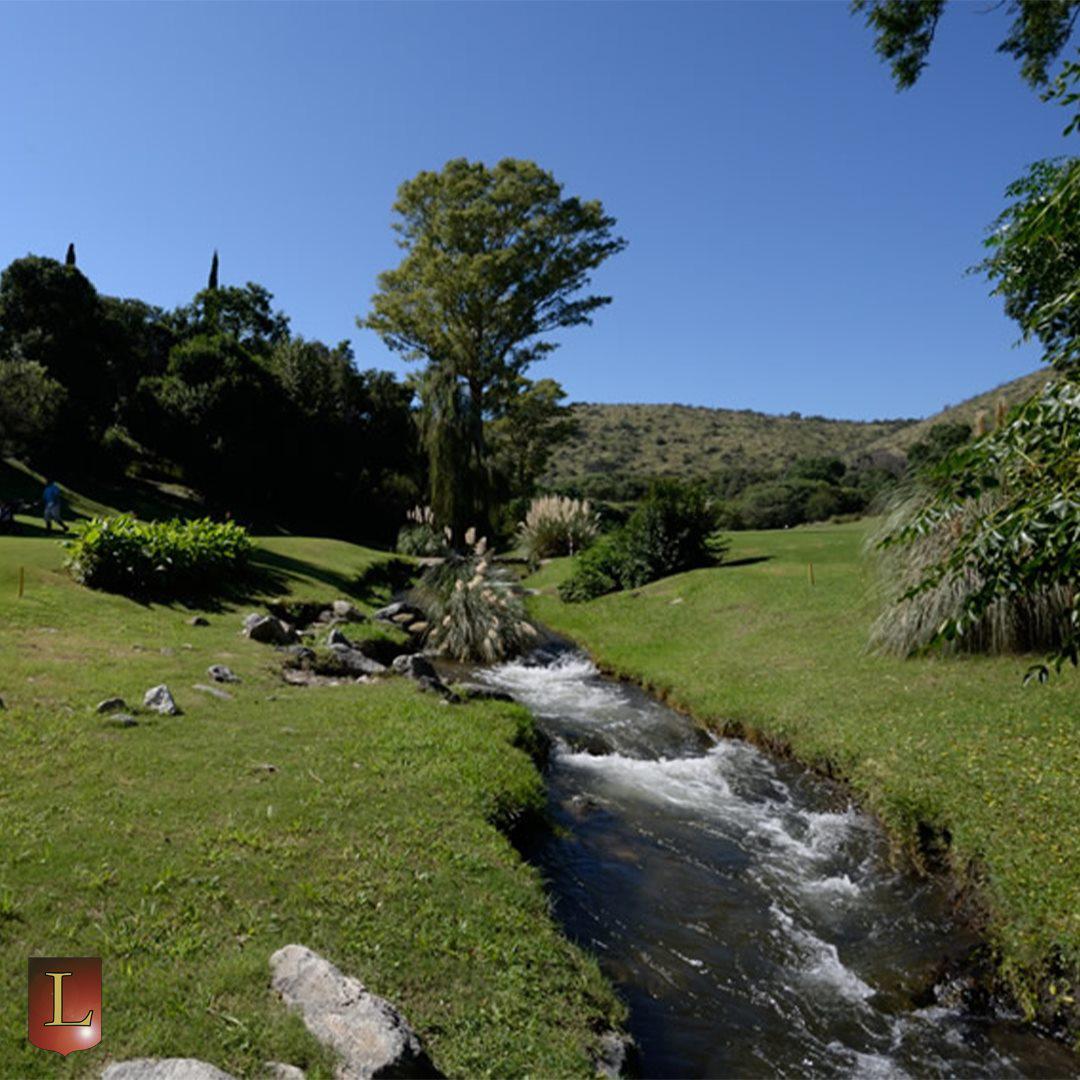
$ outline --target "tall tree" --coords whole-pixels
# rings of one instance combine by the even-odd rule
[[[211,267],[208,280],[207,290],[216,290],[218,287],[219,257],[216,248],[213,253]]]
[[[68,244],[65,260],[65,265],[69,267],[76,267],[76,255],[74,242]]]
[[[595,311],[610,302],[610,297],[584,294],[592,272],[626,243],[613,232],[615,221],[598,202],[568,197],[552,175],[532,162],[505,158],[493,167],[457,158],[438,172],[425,171],[399,187],[394,228],[405,254],[399,266],[380,275],[370,314],[358,323],[377,332],[392,350],[428,366],[417,382],[424,418],[433,500],[458,538],[469,523],[486,525],[490,514],[491,492],[489,453],[485,438],[485,422],[503,415],[522,386],[521,379],[529,365],[556,348],[545,336],[558,329],[590,323]]]

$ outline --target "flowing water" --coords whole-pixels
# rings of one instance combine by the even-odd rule
[[[530,708],[554,742],[548,785],[556,828],[530,853],[549,879],[555,910],[570,936],[595,954],[630,1006],[629,1029],[638,1043],[646,1076],[715,1077],[776,1075],[875,1076],[1079,1076],[1077,1058],[1008,1017],[979,1018],[937,1002],[929,989],[944,959],[966,943],[951,920],[940,886],[899,872],[890,865],[886,840],[876,823],[847,803],[839,789],[791,763],[772,760],[745,742],[712,739],[689,720],[628,686],[604,679],[581,654],[553,650],[479,674],[487,684],[505,691]]]

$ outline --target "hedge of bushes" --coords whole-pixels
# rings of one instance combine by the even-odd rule
[[[714,504],[700,485],[661,482],[654,485],[647,497],[632,513],[624,526],[602,536],[578,558],[574,573],[560,588],[560,596],[568,602],[584,601],[622,588],[635,588],[660,578],[717,562],[728,545],[716,534],[716,513]]]
[[[65,544],[69,552],[66,565],[74,578],[87,586],[132,595],[165,598],[218,591],[246,568],[253,544],[246,530],[233,522],[223,523],[206,520],[147,522],[126,514],[109,517],[96,517],[75,527],[75,536]]]

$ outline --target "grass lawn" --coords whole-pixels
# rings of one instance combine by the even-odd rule
[[[289,687],[278,678],[274,651],[240,637],[238,628],[252,601],[207,608],[208,627],[187,625],[194,608],[144,605],[77,586],[65,576],[55,538],[0,536],[0,733],[0,1076],[98,1072],[106,1060],[148,1055],[199,1057],[239,1075],[258,1074],[265,1060],[291,1061],[315,1076],[330,1074],[332,1061],[269,993],[269,955],[289,941],[311,946],[402,1008],[443,1070],[452,1075],[587,1075],[596,1031],[623,1011],[593,962],[558,934],[539,878],[491,822],[510,809],[541,803],[541,778],[519,742],[530,721],[519,707],[489,702],[449,707],[400,678],[363,686]],[[104,1037],[98,1048],[63,1059],[31,1047],[25,1039],[26,962],[29,955],[100,955],[104,974]],[[278,598],[374,597],[356,587],[357,577],[385,557],[339,541],[277,537],[260,543],[258,561]],[[185,714],[171,718],[140,715],[138,727],[120,729],[92,711],[99,699],[118,694],[137,707],[148,686],[168,683]],[[243,679],[225,702],[191,689],[220,661]],[[18,568],[25,568],[25,596],[16,599]]]
[[[543,591],[530,602],[537,619],[577,640],[607,669],[643,683],[717,728],[737,725],[759,737],[787,744],[797,756],[847,777],[864,801],[914,851],[928,834],[950,836],[949,859],[966,881],[981,881],[989,932],[1002,972],[1030,1013],[1071,1015],[1072,1035],[1078,1037],[1076,1001],[1080,971],[1080,676],[1070,669],[1045,686],[1020,684],[1031,658],[964,657],[899,660],[869,656],[863,649],[875,609],[868,570],[861,559],[862,524],[736,534],[728,561],[759,560],[697,571],[581,605],[562,604],[552,587],[570,571],[569,559],[547,565],[528,583]],[[817,584],[808,581],[811,560]]]

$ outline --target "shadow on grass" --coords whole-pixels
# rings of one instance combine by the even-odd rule
[[[757,564],[763,562],[770,561],[775,557],[770,555],[761,555],[759,556],[749,556],[744,558],[733,560],[725,560],[717,566],[719,568],[733,568]]]

